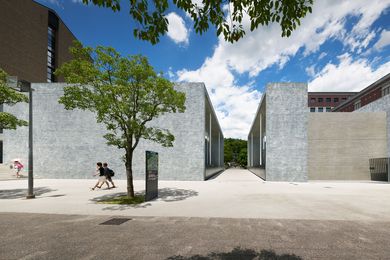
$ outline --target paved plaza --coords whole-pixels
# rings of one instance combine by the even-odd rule
[[[231,169],[208,181],[203,182],[183,181],[160,181],[159,186],[159,199],[134,206],[96,204],[99,199],[125,192],[125,180],[116,180],[117,189],[90,191],[89,187],[95,185],[95,180],[61,180],[35,179],[36,199],[30,200],[25,199],[27,179],[0,181],[0,227],[1,231],[0,248],[0,259],[189,259],[193,260],[208,259],[390,259],[390,184],[377,182],[313,182],[303,183],[265,182],[247,170]],[[111,218],[126,218],[130,220],[119,225],[100,225]],[[144,190],[144,181],[135,181],[136,190],[141,194]]]
[[[119,188],[107,190],[90,191],[89,188],[93,186],[96,181],[92,179],[85,180],[75,179],[60,180],[56,179],[35,179],[35,193],[38,197],[32,201],[24,199],[27,186],[27,180],[0,181],[0,212],[21,212],[59,214],[107,215],[146,216],[177,217],[205,217],[238,218],[287,219],[379,221],[390,221],[390,185],[386,183],[364,182],[315,182],[299,183],[277,182],[266,182],[246,170],[230,169],[210,181],[159,181],[159,199],[134,206],[130,205],[117,205],[95,204],[100,199],[126,192],[126,181],[113,179]],[[144,181],[135,181],[135,188],[137,192],[144,193]]]

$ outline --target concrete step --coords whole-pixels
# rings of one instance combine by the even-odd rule
[[[15,172],[15,170],[10,168],[10,164],[0,164],[0,180],[3,180],[16,179]]]

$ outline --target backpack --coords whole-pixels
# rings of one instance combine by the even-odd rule
[[[111,169],[107,170],[109,171],[109,174],[111,177],[115,175],[115,172]]]

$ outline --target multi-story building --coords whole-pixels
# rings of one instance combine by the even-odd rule
[[[55,69],[65,62],[72,58],[69,52],[69,48],[73,43],[76,38],[55,11],[32,0],[0,0],[0,67],[10,75],[29,82],[53,82],[62,81],[62,78],[57,78],[54,74]],[[0,129],[0,163],[2,163],[2,152],[3,148],[2,135],[2,129]],[[0,105],[0,111],[2,111],[2,105]]]
[[[364,106],[385,96],[390,94],[390,73],[385,76],[370,85],[362,90],[345,102],[334,108],[331,112],[351,112],[359,109]]]
[[[336,107],[350,99],[351,97],[358,93],[359,92],[308,92],[308,103],[309,111],[312,112],[331,112],[331,110],[335,107]]]
[[[55,69],[63,63],[71,59],[69,48],[76,38],[55,11],[32,0],[1,0],[0,5],[0,67],[6,71],[9,75],[16,76],[20,79],[30,82],[54,82],[61,81],[61,78],[56,78],[54,74]]]

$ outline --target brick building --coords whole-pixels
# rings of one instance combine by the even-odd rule
[[[31,0],[0,0],[0,67],[5,70],[8,74],[30,82],[51,82],[62,81],[55,77],[53,73],[58,66],[72,58],[68,50],[76,38],[56,13],[51,9]]]
[[[333,109],[332,112],[351,112],[356,110],[368,104],[385,96],[390,94],[390,73],[378,80],[359,92],[348,100],[348,101],[341,104]]]
[[[55,11],[32,0],[0,0],[0,67],[12,76],[16,76],[20,80],[39,83],[42,82],[52,82],[63,81],[63,79],[55,77],[54,72],[62,63],[68,61],[72,58],[69,52],[69,48],[73,43],[76,38]],[[2,163],[3,144],[2,139],[2,129],[0,129],[0,163]],[[0,112],[4,108],[0,105]]]
[[[308,92],[308,105],[310,112],[331,112],[331,110],[335,107],[336,107],[345,102],[353,96],[359,92]]]

